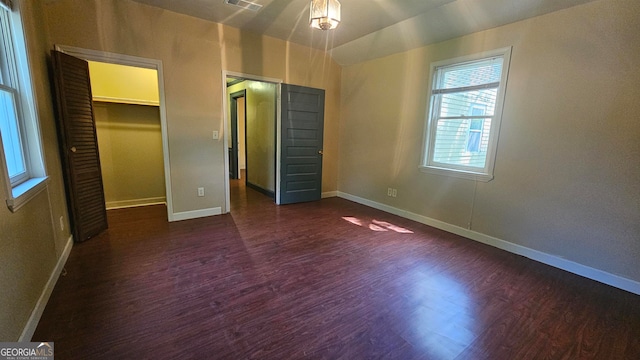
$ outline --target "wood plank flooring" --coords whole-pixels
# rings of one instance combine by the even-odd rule
[[[32,341],[55,341],[55,359],[605,359],[640,359],[640,297],[494,248],[338,198],[325,199],[318,202],[276,207],[272,200],[233,181],[232,214],[172,223],[166,223],[166,209],[161,206],[109,211],[109,231],[74,248],[66,265],[66,276],[60,277]]]

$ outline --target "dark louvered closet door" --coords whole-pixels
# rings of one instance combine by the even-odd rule
[[[75,241],[84,241],[98,234],[107,228],[107,223],[104,194],[92,101],[88,63],[82,60],[57,51],[52,51],[54,77],[57,99],[58,127],[69,209]]]

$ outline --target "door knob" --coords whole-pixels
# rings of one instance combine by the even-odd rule
[[[74,146],[70,148],[71,152],[76,153],[77,152],[77,148]]]
[[[319,150],[318,153],[319,155],[323,155],[323,150]]]

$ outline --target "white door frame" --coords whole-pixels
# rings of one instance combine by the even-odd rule
[[[275,201],[279,206],[280,200],[280,161],[281,151],[280,147],[281,141],[281,88],[282,80],[278,79],[265,77],[249,74],[234,72],[226,70],[222,70],[222,88],[223,130],[225,161],[225,182],[225,204],[223,213],[230,213],[230,196],[229,163],[228,148],[229,146],[228,141],[229,121],[228,96],[226,82],[227,76],[241,78],[248,80],[264,82],[276,84],[276,140],[275,144],[276,152],[276,182]]]
[[[164,164],[164,170],[166,198],[168,218],[170,222],[175,220],[173,212],[171,186],[171,172],[169,152],[168,133],[166,114],[163,73],[162,61],[158,60],[120,54],[106,52],[86,49],[63,45],[55,45],[55,50],[86,60],[97,61],[102,62],[157,70],[158,80],[159,102],[162,141]]]

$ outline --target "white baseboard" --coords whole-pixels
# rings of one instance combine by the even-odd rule
[[[526,247],[484,234],[404,210],[356,196],[342,192],[338,192],[337,196],[345,199],[405,218],[452,233],[519,255],[596,281],[640,295],[640,282],[613,274],[578,263],[563,258]]]
[[[169,221],[179,221],[198,218],[217,215],[223,214],[222,213],[221,207],[215,207],[217,208],[212,208],[190,211],[175,213],[173,213]]]
[[[166,204],[166,197],[155,197],[153,198],[148,198],[127,200],[106,202],[106,209],[108,210],[126,208],[137,207],[142,206],[155,205]]]
[[[324,192],[321,194],[321,198],[325,198],[336,197],[338,196],[338,192],[336,191],[330,191],[328,192]]]
[[[63,270],[73,246],[73,237],[70,235],[61,255],[48,280],[20,336],[18,342],[30,342],[35,331],[53,290],[61,273]]]

